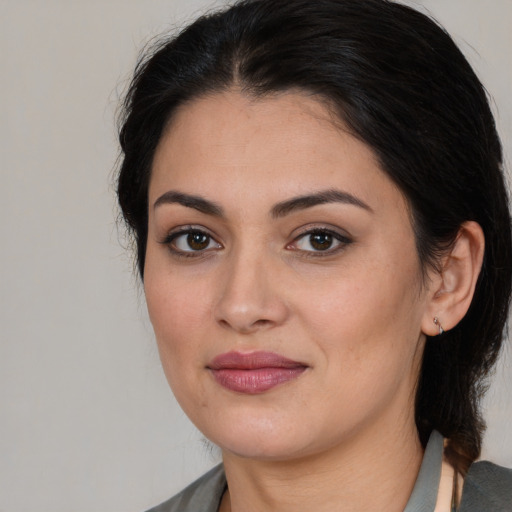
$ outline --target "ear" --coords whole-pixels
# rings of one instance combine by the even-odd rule
[[[421,325],[423,333],[429,336],[436,336],[439,332],[439,325],[445,331],[451,329],[457,325],[465,315],[471,303],[484,256],[485,240],[482,229],[479,224],[473,221],[462,223],[455,241],[448,254],[443,257],[441,271],[432,276],[428,303]]]

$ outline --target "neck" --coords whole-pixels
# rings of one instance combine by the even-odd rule
[[[378,432],[361,431],[339,446],[334,447],[326,452],[288,461],[257,460],[241,458],[228,452],[223,455],[229,490],[224,497],[220,512],[298,512],[314,510],[320,512],[335,510],[341,512],[359,512],[371,510],[386,512],[399,512],[404,510],[413,488],[421,463],[423,452],[414,423],[400,429],[393,425],[383,431],[381,427]]]

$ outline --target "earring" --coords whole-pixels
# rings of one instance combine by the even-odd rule
[[[436,326],[438,326],[439,331],[439,335],[443,334],[444,332],[444,330],[438,318],[439,317],[435,317],[434,316],[433,321]]]

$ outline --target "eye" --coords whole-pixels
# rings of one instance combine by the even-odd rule
[[[342,249],[348,244],[352,242],[349,238],[333,231],[322,229],[315,229],[304,233],[295,239],[289,248],[307,252],[326,253],[332,253]]]
[[[200,254],[206,251],[214,249],[220,249],[222,246],[217,242],[206,232],[196,229],[186,229],[168,235],[163,243],[167,245],[172,252],[178,254],[178,255],[191,256],[195,253]]]

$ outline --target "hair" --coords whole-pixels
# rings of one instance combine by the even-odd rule
[[[187,102],[212,93],[235,89],[254,98],[292,90],[308,93],[329,104],[340,121],[354,135],[374,151],[382,169],[401,190],[410,205],[418,255],[423,269],[438,267],[440,255],[453,244],[464,221],[476,221],[483,229],[486,244],[483,264],[469,311],[456,327],[435,338],[427,338],[416,392],[415,418],[420,440],[424,446],[434,428],[449,440],[444,453],[462,474],[479,455],[484,424],[480,414],[480,401],[489,374],[500,352],[508,310],[511,287],[511,231],[507,195],[502,169],[502,149],[484,87],[449,35],[432,19],[404,5],[385,0],[243,0],[224,10],[202,16],[177,35],[162,41],[139,62],[124,102],[119,138],[122,151],[118,176],[118,199],[127,226],[136,243],[138,269],[143,280],[148,218],[148,189],[154,153],[163,132],[177,108]]]

